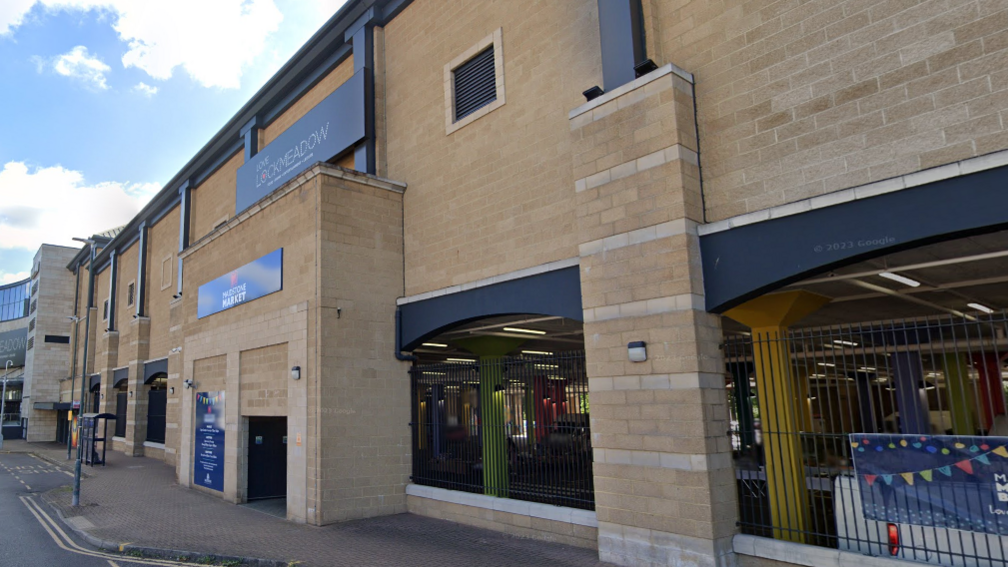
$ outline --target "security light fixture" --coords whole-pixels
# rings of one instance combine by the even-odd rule
[[[646,343],[643,341],[636,341],[628,343],[628,357],[631,362],[643,362],[647,360]]]
[[[658,68],[656,64],[653,60],[649,59],[645,59],[643,62],[637,63],[634,67],[635,74],[635,78],[639,78],[657,69]]]
[[[301,371],[300,366],[294,366],[291,370],[291,376],[293,380],[299,380],[301,377]]]
[[[193,380],[191,379],[187,379],[183,381],[183,385],[185,389],[191,389],[193,386]]]
[[[174,387],[170,387],[169,389],[169,393],[172,395],[174,395],[175,391],[175,389]]]
[[[510,327],[504,327],[502,331],[537,335],[544,335],[547,333],[544,331],[530,329]]]
[[[880,272],[878,275],[881,277],[915,288],[920,286],[922,284],[920,282],[902,275],[890,272]]]
[[[982,312],[986,314],[990,314],[995,313],[993,309],[982,304],[973,302],[974,303],[968,303],[967,306]]]
[[[596,85],[582,92],[588,102],[593,100],[604,94],[604,90]]]

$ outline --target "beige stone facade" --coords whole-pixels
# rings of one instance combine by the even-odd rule
[[[770,565],[733,547],[738,513],[720,314],[708,313],[700,241],[706,233],[882,194],[878,181],[894,192],[977,171],[958,162],[979,156],[1006,165],[1008,93],[1008,7],[989,1],[643,0],[645,53],[658,67],[587,102],[583,91],[604,82],[598,3],[593,0],[509,3],[414,0],[386,20],[374,15],[370,62],[342,19],[326,25],[348,35],[325,56],[309,49],[293,63],[313,68],[279,75],[292,93],[241,124],[228,124],[214,143],[228,149],[203,170],[186,170],[109,245],[118,251],[117,297],[109,298],[111,271],[99,262],[91,327],[86,326],[87,263],[53,277],[61,304],[47,304],[45,324],[75,338],[44,367],[57,380],[35,381],[33,396],[76,400],[65,377],[76,367],[78,380],[100,372],[103,411],[116,412],[116,370],[128,374],[125,434],[114,449],[174,463],[180,484],[238,503],[248,501],[250,424],[262,416],[287,419],[287,518],[300,523],[319,524],[406,511],[599,550],[601,559],[619,564]],[[574,267],[579,269],[581,311],[571,343],[584,352],[589,397],[594,511],[548,513],[492,500],[455,501],[411,485],[414,420],[408,359],[401,356],[397,308]],[[245,211],[235,211],[240,168],[291,130],[324,98],[361,76],[373,79],[374,121],[361,140],[308,165]],[[282,247],[283,290],[207,317],[198,317],[199,287]],[[224,493],[197,486],[193,479],[196,392],[226,392]],[[502,95],[463,121],[453,121],[453,70],[489,45],[495,48],[494,84]],[[147,444],[148,395],[144,369],[164,361],[168,392],[165,443]],[[34,441],[52,438],[53,420],[32,413]],[[355,155],[374,151],[375,171],[354,173]],[[254,121],[256,143],[237,151],[241,129]],[[647,361],[629,362],[628,343],[646,342]],[[105,298],[117,305],[114,329],[101,319]],[[125,290],[146,291],[131,304]],[[924,175],[914,186],[900,175]],[[508,316],[543,316],[514,309]]]

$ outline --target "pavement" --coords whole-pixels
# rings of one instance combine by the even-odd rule
[[[320,527],[295,524],[247,507],[234,505],[176,484],[173,469],[156,460],[109,452],[107,467],[85,467],[80,507],[71,507],[71,492],[67,486],[51,489],[42,496],[70,527],[87,541],[106,548],[145,551],[161,550],[164,557],[211,555],[221,560],[240,558],[253,565],[260,558],[263,565],[347,566],[394,566],[405,565],[446,567],[503,566],[603,566],[594,550],[540,541],[409,514],[346,522]],[[6,441],[3,452],[29,453],[72,471],[72,461],[66,461],[66,449],[55,444],[27,444],[22,441]]]

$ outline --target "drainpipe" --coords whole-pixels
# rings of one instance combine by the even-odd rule
[[[418,358],[413,355],[406,355],[402,354],[401,320],[401,309],[397,305],[396,314],[396,336],[395,355],[397,360],[415,362]]]

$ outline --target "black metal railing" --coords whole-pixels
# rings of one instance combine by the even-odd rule
[[[952,566],[1008,566],[1008,486],[1001,497],[993,480],[1008,472],[1008,423],[1004,361],[1008,352],[1008,320],[1004,312],[795,330],[782,334],[768,332],[728,336],[724,344],[732,421],[731,436],[735,456],[741,530],[745,533],[880,556],[901,558]]]
[[[413,456],[413,483],[500,497],[594,510],[594,497],[587,380],[583,352],[566,352],[545,356],[495,357],[416,366],[411,369]]]

